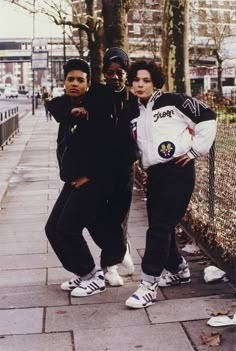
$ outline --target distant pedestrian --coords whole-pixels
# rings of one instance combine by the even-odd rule
[[[147,199],[148,229],[146,235],[146,246],[141,265],[142,269],[140,286],[126,302],[127,306],[133,308],[143,308],[155,303],[157,287],[169,286],[177,284],[190,282],[190,272],[188,264],[178,251],[175,235],[175,227],[181,220],[185,213],[193,191],[195,181],[194,160],[199,158],[208,152],[214,140],[216,133],[216,114],[204,103],[184,94],[170,93],[164,93],[160,90],[164,84],[164,75],[155,62],[138,61],[132,64],[128,72],[128,80],[138,100],[129,103],[123,112],[125,118],[120,118],[120,123],[117,128],[118,138],[123,141],[120,147],[121,159],[127,152],[127,146],[131,135],[136,142],[140,151],[142,164],[147,173]],[[125,117],[129,115],[129,122]],[[162,273],[166,268],[166,274]]]
[[[46,117],[47,121],[52,119],[51,116],[51,114],[48,108],[48,103],[51,99],[51,97],[49,91],[48,92],[47,88],[43,88],[42,99],[44,104],[45,112]]]
[[[40,94],[38,91],[35,97],[36,107],[37,109],[39,104],[40,98]]]

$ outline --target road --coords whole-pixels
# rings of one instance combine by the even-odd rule
[[[23,94],[21,97],[21,95],[17,98],[4,98],[6,97],[2,94],[0,97],[0,111],[1,113],[8,110],[18,106],[20,119],[21,118],[23,117],[30,111],[32,111],[32,101],[25,96]]]

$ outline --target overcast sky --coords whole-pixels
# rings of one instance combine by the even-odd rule
[[[4,1],[0,0],[0,38],[20,38],[25,37],[29,38],[33,36],[33,15],[29,14],[21,9],[14,5],[8,4]],[[39,37],[62,36],[62,29],[54,24],[49,22],[46,16],[41,16],[39,19],[39,15],[35,15],[35,38]]]

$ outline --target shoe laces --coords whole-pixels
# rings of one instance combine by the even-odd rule
[[[80,285],[79,283],[79,288],[86,289],[90,281],[91,280],[81,280]]]
[[[157,284],[157,282],[155,286],[155,283],[151,283],[142,281],[138,287],[138,290],[146,291],[151,290],[155,290],[155,288]]]

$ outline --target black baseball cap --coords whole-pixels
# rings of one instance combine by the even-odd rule
[[[118,62],[120,63],[122,68],[126,71],[127,71],[129,64],[129,58],[126,52],[122,49],[118,47],[114,47],[107,49],[104,55],[103,62],[103,71],[105,72],[109,66],[113,61]]]
[[[88,62],[80,58],[74,58],[76,59],[71,59],[66,62],[67,63],[63,65],[65,80],[68,73],[73,70],[80,70],[86,73],[87,73],[87,79],[89,83],[91,76],[91,74],[90,67]]]

